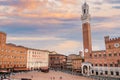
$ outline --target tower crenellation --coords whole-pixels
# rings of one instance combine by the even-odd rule
[[[108,36],[103,37],[105,38],[105,42],[110,42],[119,41],[120,39],[120,37],[115,37],[111,38]]]

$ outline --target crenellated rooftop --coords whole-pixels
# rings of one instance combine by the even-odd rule
[[[111,42],[116,41],[120,41],[120,37],[109,38],[111,37],[108,36],[103,37],[105,38],[105,42]]]

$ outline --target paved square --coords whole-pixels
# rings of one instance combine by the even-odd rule
[[[11,78],[19,79],[22,78],[31,78],[33,80],[94,80],[89,78],[73,75],[69,74],[58,71],[51,71],[48,73],[41,72],[37,72],[33,71],[33,72],[22,73],[18,73],[16,74],[11,76]]]

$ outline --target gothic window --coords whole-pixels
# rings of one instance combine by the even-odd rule
[[[90,54],[90,57],[92,57],[92,54]]]
[[[113,67],[113,64],[110,64],[110,67]]]
[[[106,54],[103,54],[104,57],[106,57]]]
[[[92,74],[94,74],[94,70],[92,70]]]
[[[116,72],[116,75],[119,76],[119,72]]]
[[[108,71],[105,71],[106,76],[108,73]]]
[[[101,72],[100,75],[103,75],[103,72]]]
[[[98,65],[101,66],[102,66],[102,64]]]
[[[115,53],[114,56],[117,56],[117,53]]]
[[[101,54],[99,54],[99,57],[101,57]]]
[[[104,64],[105,67],[107,67],[107,64]]]
[[[117,60],[118,64],[120,64],[120,60]]]
[[[94,57],[97,57],[97,55],[94,55]]]
[[[97,70],[96,75],[98,75],[98,71]]]
[[[86,11],[84,8],[84,13],[85,15]]]
[[[112,76],[114,74],[112,70],[111,73]]]
[[[109,54],[110,58],[112,55],[113,54]]]
[[[115,67],[118,67],[118,64],[115,64]]]
[[[94,65],[97,66],[97,64]]]

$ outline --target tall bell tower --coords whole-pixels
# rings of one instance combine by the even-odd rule
[[[91,51],[92,51],[92,47],[91,34],[90,20],[89,7],[89,5],[85,2],[82,6],[82,14],[81,18],[82,22],[82,26],[83,40],[84,54],[84,56],[85,58],[90,57]]]

